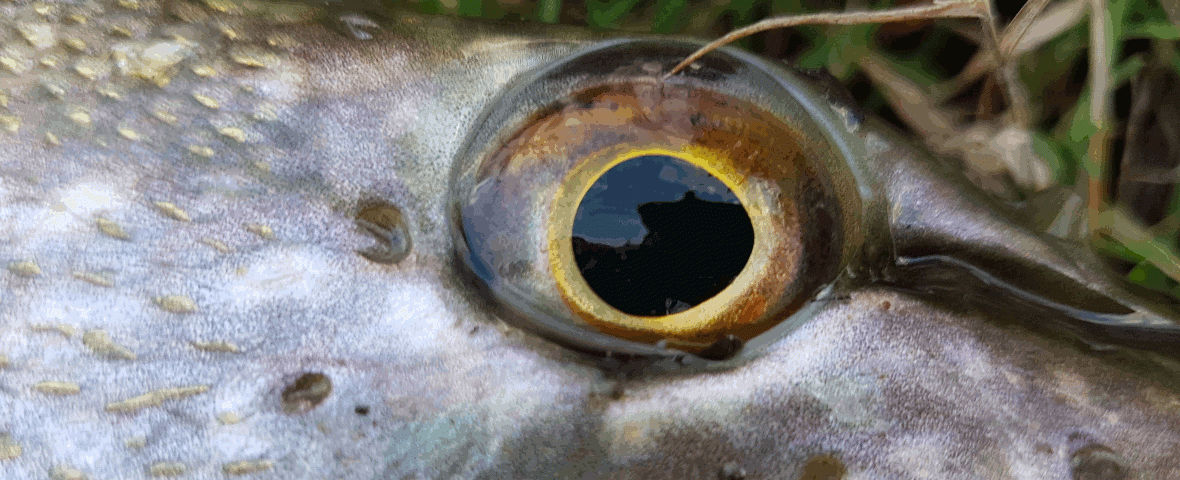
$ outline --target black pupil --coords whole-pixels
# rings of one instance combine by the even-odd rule
[[[660,316],[682,312],[719,294],[741,271],[748,261],[754,242],[753,226],[747,212],[730,189],[705,170],[672,156],[650,155],[627,160],[610,169],[596,181],[580,203],[573,227],[573,250],[579,270],[593,291],[608,304],[625,313],[640,316]]]

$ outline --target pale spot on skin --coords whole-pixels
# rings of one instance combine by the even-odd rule
[[[53,468],[50,472],[50,480],[85,480],[89,478],[82,472],[72,467],[60,465]]]
[[[231,60],[239,65],[256,68],[272,68],[278,64],[278,59],[273,54],[257,49],[243,47],[239,47],[231,50],[229,54]]]
[[[173,313],[184,314],[196,312],[197,307],[194,301],[187,296],[179,295],[172,295],[168,296],[157,297],[153,299],[160,308]]]
[[[197,93],[193,93],[192,96],[197,102],[206,107],[210,109],[220,109],[220,103],[215,99],[209,96],[203,94]]]
[[[194,341],[190,343],[194,346],[193,347],[201,350],[213,352],[236,353],[240,353],[241,349],[234,343],[226,341]]]
[[[166,40],[150,42],[146,41],[134,42],[125,42],[115,45],[112,49],[112,57],[120,73],[126,76],[137,77],[148,81],[162,87],[170,83],[174,68],[173,67],[193,54],[191,48],[180,42]]]
[[[175,115],[167,111],[160,109],[156,109],[151,112],[153,117],[161,121],[170,125],[175,126],[179,124],[179,118]]]
[[[8,270],[13,274],[24,277],[33,277],[41,275],[42,271],[36,263],[30,260],[27,260],[10,263],[8,266]]]
[[[53,26],[46,23],[22,22],[17,25],[17,29],[22,37],[32,46],[39,50],[43,50],[53,47],[56,43],[56,37]]]
[[[43,393],[57,395],[73,395],[80,392],[80,386],[74,383],[57,381],[44,381],[35,385],[33,388],[38,391]]]
[[[255,460],[253,461],[237,461],[226,463],[223,467],[224,472],[231,475],[243,475],[271,469],[273,466],[273,462],[269,460]]]
[[[193,386],[187,386],[155,390],[141,395],[117,402],[108,403],[105,408],[107,412],[122,413],[128,413],[140,410],[145,408],[162,405],[165,400],[181,399],[208,391],[209,385],[195,385]]]
[[[141,436],[129,438],[124,441],[124,447],[137,450],[146,447],[146,438]]]
[[[215,249],[222,253],[229,253],[233,250],[223,242],[219,240],[213,238],[205,237],[200,240],[202,243]]]
[[[218,414],[218,421],[224,425],[230,425],[235,424],[241,422],[240,416],[233,412],[229,411],[225,411]]]
[[[95,220],[95,224],[104,235],[121,240],[129,240],[131,235],[117,223],[108,219],[99,217]]]
[[[12,437],[6,434],[0,434],[0,461],[14,459],[20,457],[22,453],[22,448],[20,444],[15,441]]]
[[[61,142],[60,138],[55,134],[51,132],[46,132],[44,138],[47,144],[54,146],[60,146]]]
[[[74,326],[66,324],[40,324],[29,326],[33,331],[52,332],[57,332],[67,338],[71,338],[75,334],[76,330]]]
[[[82,280],[97,286],[108,287],[113,287],[114,284],[112,279],[103,275],[97,273],[77,271],[73,271],[72,275],[74,278]]]
[[[0,369],[7,368],[10,364],[10,362],[6,354],[0,354]]]
[[[97,355],[128,360],[136,360],[136,354],[125,347],[114,342],[106,331],[100,329],[85,331],[82,341],[84,345]]]
[[[222,135],[232,139],[240,143],[244,143],[246,140],[246,136],[245,132],[241,129],[236,127],[224,127],[218,129],[218,133]]]
[[[123,95],[121,91],[116,86],[112,85],[105,85],[97,88],[96,90],[99,94],[116,101],[123,100]]]
[[[272,228],[266,225],[252,223],[245,226],[246,230],[268,240],[273,239],[274,235],[274,232]]]
[[[206,158],[210,158],[215,155],[215,151],[211,148],[206,146],[194,145],[189,145],[188,148],[189,152],[195,155],[200,156]]]
[[[78,75],[88,80],[94,80],[100,77],[105,77],[109,72],[110,66],[107,62],[95,58],[85,57],[76,62],[73,69]]]
[[[20,119],[14,116],[8,115],[0,115],[0,126],[2,128],[10,133],[14,134],[18,132],[21,125]]]
[[[152,465],[149,469],[149,473],[153,476],[176,476],[184,474],[187,470],[187,466],[183,463],[177,462],[161,462]]]
[[[205,4],[210,8],[218,12],[233,14],[238,14],[242,12],[239,5],[231,0],[205,0]]]
[[[193,73],[199,76],[208,78],[216,75],[216,71],[212,67],[205,65],[193,65],[190,69]]]
[[[85,53],[88,49],[88,45],[82,40],[78,38],[73,37],[63,39],[63,43],[67,46],[76,51],[80,53]]]
[[[176,220],[187,222],[192,220],[186,211],[169,202],[162,201],[158,201],[153,203],[159,211]]]
[[[52,209],[56,214],[45,220],[56,226],[55,231],[65,231],[68,226],[76,222],[75,216],[80,217],[88,217],[101,210],[111,210],[117,208],[127,201],[113,186],[97,183],[81,183],[63,192],[60,198],[60,203],[57,207]]]
[[[117,130],[120,136],[132,141],[137,141],[141,138],[138,132],[128,127],[122,127]]]
[[[88,126],[91,122],[91,117],[87,112],[83,111],[75,111],[69,114],[69,118],[79,125]]]

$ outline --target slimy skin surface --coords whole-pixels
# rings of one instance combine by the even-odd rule
[[[722,369],[618,373],[594,358],[525,330],[474,283],[455,253],[452,171],[463,142],[485,108],[520,75],[599,42],[605,37],[573,29],[490,24],[397,14],[345,21],[314,6],[243,1],[80,0],[0,2],[0,479],[272,479],[535,478],[1180,479],[1180,385],[1175,357],[1126,349],[1098,351],[1062,333],[1047,311],[956,282],[919,287],[963,275],[906,277],[904,268],[881,270],[897,276],[858,280],[815,302],[804,322]],[[1028,228],[936,161],[872,122],[844,125],[873,180],[884,231],[869,232],[886,259],[949,254],[1044,297],[1101,311],[1089,297],[1132,298],[1100,273],[1092,256]],[[392,242],[358,220],[399,223],[409,243]],[[803,92],[810,108],[839,119],[837,110],[813,90]]]

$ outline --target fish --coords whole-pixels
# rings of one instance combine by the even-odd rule
[[[483,168],[477,142],[494,146],[559,100],[535,85],[552,66],[604,50],[617,67],[588,69],[554,89],[607,81],[624,66],[668,91],[695,78],[658,80],[663,63],[636,65],[626,45],[646,45],[644,55],[673,59],[699,42],[564,27],[489,23],[384,10],[359,14],[328,5],[239,1],[98,0],[87,2],[8,2],[0,9],[0,223],[0,479],[229,478],[274,479],[531,478],[904,478],[1073,479],[1180,478],[1180,389],[1175,306],[1110,278],[1088,248],[1034,229],[1018,212],[977,190],[956,171],[813,80],[731,48],[704,59],[701,72],[725,70],[724,57],[745,66],[720,75],[737,92],[754,83],[738,73],[758,71],[792,98],[784,113],[814,134],[800,141],[847,159],[831,198],[847,199],[829,238],[835,265],[775,317],[781,324],[727,345],[722,352],[616,337],[562,316],[561,301],[529,297],[474,239],[464,174]],[[517,93],[536,100],[505,116],[497,109]]]

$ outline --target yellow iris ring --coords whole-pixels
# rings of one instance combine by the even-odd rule
[[[761,308],[743,308],[743,299],[751,295],[767,262],[755,260],[768,257],[774,247],[768,241],[774,237],[770,224],[762,220],[772,205],[767,205],[763,195],[751,194],[746,187],[747,174],[735,168],[733,160],[723,151],[687,143],[677,148],[654,147],[638,149],[618,146],[589,155],[572,170],[558,188],[549,222],[549,256],[554,277],[568,306],[587,323],[607,333],[629,340],[651,343],[667,340],[669,346],[692,351],[700,350],[730,332],[749,329],[766,320]],[[754,230],[754,245],[746,266],[723,291],[702,303],[684,311],[669,315],[653,317],[631,315],[609,305],[596,294],[585,280],[576,264],[572,240],[573,224],[582,199],[600,177],[616,165],[636,158],[653,155],[674,157],[704,169],[728,187],[738,198],[751,220]]]

